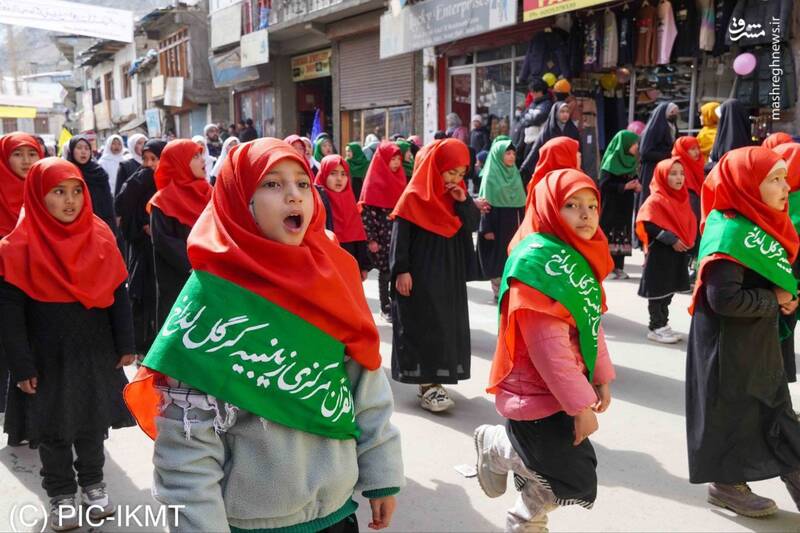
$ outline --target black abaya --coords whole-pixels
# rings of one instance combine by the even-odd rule
[[[747,112],[743,105],[736,99],[729,99],[719,107],[720,118],[716,135],[707,166],[708,172],[718,162],[725,153],[738,148],[752,145],[750,120]]]
[[[390,251],[390,264],[392,280],[392,308],[393,330],[392,375],[396,381],[419,384],[435,383],[442,384],[453,384],[470,377],[471,346],[466,283],[470,259],[463,240],[478,228],[480,212],[469,196],[465,202],[456,203],[455,210],[462,222],[462,227],[452,238],[446,238],[421,228],[399,217],[394,220]],[[406,297],[396,292],[395,281],[400,273],[411,273],[412,287],[410,296]]]
[[[150,220],[150,224],[154,254],[157,294],[158,319],[157,328],[162,326],[179,294],[188,279],[191,272],[191,265],[188,259],[187,246],[187,239],[191,229],[172,217],[165,215],[157,206],[152,206]]]
[[[619,264],[623,264],[625,256],[631,256],[632,220],[635,193],[631,190],[626,190],[625,185],[629,182],[636,179],[635,175],[618,176],[605,170],[601,170],[599,185],[602,201],[602,206],[599,224],[609,240],[610,253],[614,257],[623,257]]]
[[[659,162],[670,157],[676,137],[677,128],[667,120],[667,111],[670,103],[660,103],[652,113],[642,134],[639,149],[641,164],[640,175],[642,190],[637,196],[636,211],[641,206],[650,194],[649,186],[656,166]]]
[[[729,484],[767,479],[800,470],[800,424],[793,410],[785,373],[778,328],[779,306],[769,281],[743,266],[727,260],[717,260],[703,268],[703,285],[698,293],[688,341],[686,387],[686,415],[690,482],[695,483],[716,482]]]
[[[638,292],[639,296],[650,299],[658,299],[670,296],[677,292],[687,292],[690,287],[688,268],[690,257],[688,252],[677,252],[671,247],[679,238],[671,232],[662,228],[651,222],[645,222],[644,226],[648,236],[649,245]]]
[[[117,178],[115,184],[115,191],[113,191],[114,199],[118,196],[125,182],[141,167],[141,163],[140,163],[134,159],[129,159],[120,162],[117,174]]]
[[[551,108],[547,121],[546,121],[520,167],[520,172],[526,187],[530,180],[539,158],[539,153],[542,146],[548,141],[556,137],[566,136],[580,142],[580,133],[572,120],[567,120],[566,124],[561,124],[558,120],[558,114],[560,109],[564,106],[569,105],[565,102],[556,102]]]
[[[481,215],[478,231],[478,257],[483,279],[492,279],[502,277],[503,272],[508,255],[507,249],[510,242],[517,230],[524,216],[525,208],[501,207],[494,207],[487,213]],[[494,233],[494,239],[490,240],[485,239],[486,233]]]

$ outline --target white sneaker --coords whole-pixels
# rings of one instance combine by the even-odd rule
[[[499,425],[492,426],[488,425],[482,425],[475,430],[474,435],[474,441],[477,454],[477,465],[476,463],[477,476],[480,486],[486,495],[492,498],[498,497],[505,493],[507,485],[508,469],[501,473],[497,472],[499,465],[492,465],[492,456],[491,451],[496,432],[505,431],[504,427]]]
[[[420,396],[420,405],[422,408],[432,412],[442,412],[452,407],[456,404],[449,396],[444,388],[440,386],[431,387]]]
[[[57,496],[50,499],[50,513],[49,517],[50,523],[50,528],[54,531],[66,531],[78,528],[80,525],[80,509],[76,502],[76,496],[74,495],[67,495]]]
[[[93,485],[82,489],[82,504],[88,508],[88,512],[91,519],[96,520],[110,516],[114,514],[115,510],[108,496],[104,482]]]
[[[680,339],[672,334],[670,329],[669,331],[667,326],[654,330],[648,331],[647,338],[652,341],[664,344],[674,344],[680,341]]]
[[[683,340],[683,336],[679,333],[673,331],[670,325],[668,324],[662,329],[665,329],[667,333],[676,338],[680,341],[681,340]]]
[[[614,271],[615,279],[621,280],[625,280],[629,279],[630,276],[622,269],[615,269]]]

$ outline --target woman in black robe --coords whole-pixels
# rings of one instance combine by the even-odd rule
[[[419,384],[420,406],[434,412],[446,410],[455,404],[441,384],[453,384],[470,377],[471,348],[466,281],[470,259],[464,243],[478,227],[480,211],[462,186],[469,162],[469,151],[465,144],[455,139],[446,139],[429,144],[420,153],[413,177],[395,208],[390,251],[390,264],[392,280],[392,314],[393,332],[392,377],[398,382]]]
[[[129,152],[130,157],[120,162],[115,183],[115,190],[113,191],[114,199],[118,196],[125,182],[142,166],[142,161],[143,147],[147,140],[146,136],[137,132],[129,137],[126,144]],[[141,146],[138,145],[143,142]]]
[[[106,223],[115,235],[117,234],[117,226],[115,216],[113,200],[107,173],[92,157],[92,148],[88,140],[82,136],[74,136],[69,141],[65,153],[65,158],[78,167],[87,184],[92,201],[94,213]]]
[[[649,188],[655,167],[659,162],[670,157],[674,142],[677,137],[677,122],[679,110],[676,104],[669,102],[665,102],[658,105],[652,113],[641,135],[639,146],[639,151],[641,163],[640,176],[642,191],[637,195],[636,210],[642,205],[649,195]]]
[[[146,141],[142,151],[143,165],[125,182],[115,200],[115,207],[120,219],[120,228],[121,234],[127,245],[128,291],[132,306],[134,326],[134,334],[137,354],[146,354],[156,336],[157,312],[157,296],[153,250],[150,226],[150,217],[147,211],[147,204],[156,192],[154,170],[167,142],[157,139]]]
[[[580,134],[576,126],[570,118],[570,112],[569,105],[565,102],[556,102],[551,108],[548,118],[531,148],[520,168],[520,172],[523,180],[523,184],[526,188],[530,180],[539,158],[539,153],[541,148],[546,142],[555,137],[566,136],[580,142]]]
[[[748,112],[737,99],[728,99],[718,109],[720,118],[715,139],[705,171],[710,172],[718,161],[729,151],[739,148],[752,145],[752,130]]]
[[[688,343],[686,385],[686,417],[690,482],[709,483],[709,501],[745,516],[758,517],[777,513],[775,502],[752,493],[746,483],[781,476],[796,504],[800,504],[800,424],[793,410],[784,367],[778,317],[796,308],[796,296],[744,265],[749,262],[745,254],[730,261],[727,256],[736,255],[734,248],[725,255],[715,254],[702,258]],[[797,253],[798,239],[785,210],[776,209],[788,187],[771,195],[761,196],[760,185],[780,175],[781,158],[767,149],[754,147],[735,150],[723,156],[703,186],[703,214],[707,217],[712,210],[743,216],[783,246],[790,262]],[[703,240],[714,234],[705,223]],[[709,252],[720,251],[718,245]]]

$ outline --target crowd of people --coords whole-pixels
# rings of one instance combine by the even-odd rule
[[[420,408],[441,413],[456,404],[446,387],[472,378],[467,281],[489,282],[500,314],[496,347],[487,386],[506,425],[480,426],[474,434],[479,484],[490,498],[505,493],[510,471],[520,497],[507,515],[507,531],[546,530],[548,512],[562,505],[591,507],[597,495],[596,455],[589,439],[609,405],[615,373],[601,323],[607,308],[604,280],[627,278],[625,260],[637,246],[646,254],[638,295],[647,300],[650,327],[642,334],[657,344],[682,341],[668,323],[673,295],[692,291],[692,326],[687,340],[686,411],[690,482],[709,483],[709,502],[752,518],[774,514],[776,502],[752,493],[746,482],[780,477],[800,508],[800,423],[792,408],[788,383],[793,382],[800,215],[800,145],[781,132],[755,146],[746,111],[736,100],[702,106],[703,129],[696,137],[679,135],[675,104],[658,105],[642,131],[617,131],[602,157],[598,182],[584,173],[565,79],[554,102],[545,85],[533,84],[527,107],[512,134],[491,138],[480,116],[473,117],[471,131],[454,118],[426,145],[415,135],[350,142],[340,154],[331,135],[256,138],[252,123],[224,132],[211,123],[200,137],[167,141],[110,135],[97,159],[87,137],[71,137],[60,158],[47,157],[34,136],[18,132],[0,136],[0,374],[8,445],[38,447],[54,530],[77,528],[75,509],[82,500],[96,520],[115,512],[103,479],[104,441],[110,429],[139,425],[155,442],[153,495],[161,504],[182,505],[181,530],[358,531],[353,494],[359,490],[371,503],[373,530],[389,526],[404,479],[399,431],[391,424],[392,392],[381,365],[380,338],[361,285],[372,270],[377,270],[380,319],[392,325],[391,379],[417,387]],[[139,371],[129,384],[122,368],[136,362]]]

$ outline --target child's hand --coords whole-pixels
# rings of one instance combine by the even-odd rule
[[[361,278],[362,282],[366,281],[368,277],[369,271],[367,270],[361,270]]]
[[[29,379],[21,381],[17,383],[17,387],[27,394],[35,394],[37,389],[38,381],[38,377],[34,377]]]
[[[491,206],[487,200],[483,198],[478,198],[474,200],[474,201],[476,205],[482,213],[487,213],[491,211]]]
[[[689,250],[689,247],[679,239],[672,245],[672,248],[677,252],[685,252]]]
[[[599,426],[595,413],[589,406],[574,417],[574,422],[575,440],[573,445],[577,446],[597,430]]]
[[[483,235],[483,238],[486,240],[494,240],[495,238],[495,234],[492,232],[488,232]]]
[[[454,183],[446,183],[445,186],[446,191],[458,202],[462,202],[466,200],[467,194],[465,190],[458,184]]]
[[[410,273],[403,273],[398,275],[395,282],[396,288],[398,293],[406,297],[410,296],[411,291],[413,282]]]
[[[799,300],[795,299],[784,305],[783,303],[780,308],[783,315],[789,315],[797,311]]]
[[[782,307],[788,304],[793,300],[794,296],[789,292],[777,286],[772,289],[775,295],[778,303]]]
[[[368,250],[372,253],[376,253],[380,250],[380,245],[375,241],[369,241],[368,246]]]
[[[603,413],[608,409],[611,399],[610,387],[609,384],[604,384],[596,386],[596,390],[598,397],[598,402],[591,407],[595,413]]]
[[[372,521],[369,523],[368,528],[376,530],[383,529],[389,526],[394,512],[396,508],[396,500],[394,496],[390,496],[376,499],[370,499],[370,505],[372,512]]]
[[[115,368],[118,369],[132,364],[135,360],[135,355],[133,354],[128,354],[120,357],[119,361],[116,366]]]

